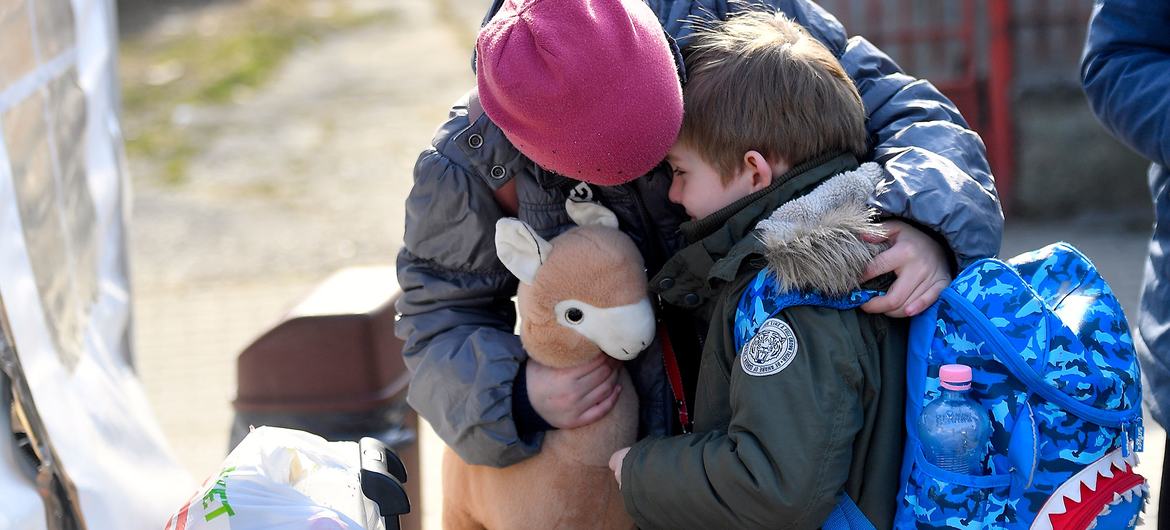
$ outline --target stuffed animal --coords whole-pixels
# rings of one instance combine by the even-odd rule
[[[521,342],[532,360],[551,367],[572,367],[606,355],[625,361],[636,357],[654,338],[655,318],[648,295],[643,261],[634,243],[618,229],[616,215],[598,204],[567,202],[570,217],[579,225],[546,242],[519,219],[507,218],[497,222],[495,242],[499,258],[520,281],[517,297]],[[623,369],[617,381],[623,387],[614,408],[599,421],[579,428],[548,431],[539,454],[506,468],[469,465],[448,448],[443,459],[444,528],[533,529],[569,528],[592,529],[633,528],[607,461],[612,453],[635,442],[638,412],[637,397],[628,374]]]

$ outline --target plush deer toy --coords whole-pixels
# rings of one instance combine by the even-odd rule
[[[510,218],[498,221],[495,242],[500,261],[521,280],[517,299],[522,344],[532,360],[551,367],[571,367],[588,362],[603,354],[622,360],[632,359],[653,341],[655,320],[647,290],[643,261],[633,242],[618,230],[616,215],[596,203],[566,203],[570,216],[578,225],[547,243],[522,221]],[[633,528],[608,464],[610,454],[635,442],[638,415],[637,398],[628,374],[622,371],[618,380],[623,389],[614,408],[599,421],[579,428],[548,431],[539,454],[505,469],[465,464],[450,448],[444,456],[444,526],[449,529],[479,528],[498,529],[549,529],[556,528],[604,529]]]

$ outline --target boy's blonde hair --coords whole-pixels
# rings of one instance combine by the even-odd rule
[[[832,53],[806,30],[780,13],[750,10],[727,19],[698,26],[686,60],[689,81],[684,88],[684,117],[679,141],[693,149],[719,172],[725,185],[743,163],[742,156],[749,150],[759,151],[771,164],[781,160],[793,166],[825,153],[850,152],[861,158],[867,151],[864,106],[854,85]]]

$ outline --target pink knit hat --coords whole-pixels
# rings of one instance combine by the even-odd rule
[[[646,173],[662,161],[682,126],[682,94],[675,59],[660,22],[643,0],[508,0],[479,34],[477,45],[477,88],[484,111],[520,151],[542,167],[577,180],[605,186],[625,183]]]

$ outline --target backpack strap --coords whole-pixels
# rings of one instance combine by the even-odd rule
[[[864,514],[852,499],[846,493],[842,492],[838,498],[838,502],[834,507],[829,516],[822,526],[822,530],[876,530],[875,526],[866,518]]]
[[[812,306],[832,308],[840,310],[853,309],[884,293],[872,290],[859,289],[840,297],[829,297],[816,292],[782,291],[776,278],[764,268],[747,286],[737,307],[734,322],[735,347],[737,352],[758,332],[765,322],[787,308],[799,306]]]

